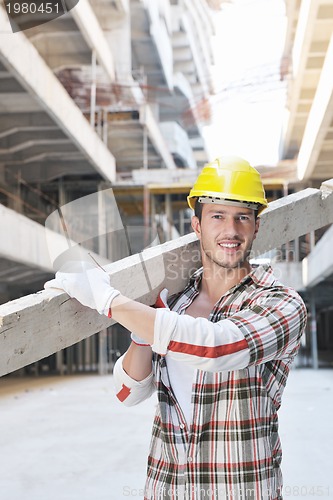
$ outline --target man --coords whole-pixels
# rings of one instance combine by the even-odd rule
[[[281,454],[277,414],[290,367],[297,352],[306,321],[306,310],[299,295],[276,280],[270,267],[251,268],[248,260],[253,242],[257,235],[260,221],[258,215],[267,205],[259,173],[244,160],[236,157],[223,157],[204,167],[188,197],[189,206],[196,211],[191,224],[200,241],[202,268],[193,275],[184,291],[169,300],[169,308],[151,308],[126,298],[110,286],[108,277],[103,271],[94,269],[74,278],[58,272],[56,281],[47,285],[62,288],[71,296],[105,314],[111,313],[114,319],[133,332],[130,348],[117,362],[114,371],[118,398],[129,406],[145,400],[156,388],[159,402],[153,426],[145,492],[145,499],[191,499],[278,500],[282,499]]]

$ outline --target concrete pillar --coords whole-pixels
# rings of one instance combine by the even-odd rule
[[[107,232],[106,211],[105,200],[103,192],[102,193],[103,188],[101,184],[99,185],[98,194],[98,239],[99,255],[104,257],[108,257],[107,240]],[[99,344],[98,345],[99,352],[98,353],[98,371],[100,375],[107,374],[108,370],[107,357],[107,329],[104,329],[98,333]]]
[[[151,243],[150,238],[150,192],[147,186],[145,185],[143,189],[143,208],[144,230],[144,247],[148,246]]]
[[[103,111],[103,119],[102,134],[102,138],[103,142],[107,145],[108,139],[108,112],[105,108]]]
[[[315,246],[315,231],[311,231],[310,234],[310,253],[311,253]]]
[[[96,67],[97,63],[96,58],[96,53],[94,49],[92,52],[91,68],[92,74],[92,79],[90,95],[90,124],[93,129],[95,129],[95,123],[96,101]]]
[[[7,184],[6,173],[6,169],[5,164],[1,163],[0,164],[0,182],[4,183],[2,184]]]
[[[7,284],[0,281],[0,304],[2,304],[7,302],[10,300],[12,300],[12,298],[9,291],[8,286]]]
[[[64,375],[63,355],[63,350],[56,352],[56,370],[59,375]]]
[[[180,217],[179,226],[180,236],[183,236],[185,233],[185,215],[184,210],[180,210],[180,214],[179,212]]]
[[[101,109],[98,109],[97,114],[97,126],[96,131],[98,135],[102,140],[103,137],[103,128],[102,124],[103,118],[103,113]]]
[[[105,329],[98,333],[99,340],[98,367],[98,371],[100,375],[104,375],[108,373],[108,368],[107,347],[107,329]]]
[[[99,20],[113,56],[114,65],[115,67],[116,79],[122,82],[131,77],[132,65],[131,36],[131,30],[129,6],[122,12],[117,13],[113,11],[111,15],[106,3],[104,8],[101,2],[97,11]]]
[[[172,209],[171,194],[166,194],[165,197],[166,206],[167,226],[167,240],[171,240],[172,238],[172,232],[173,216]]]
[[[76,371],[78,372],[82,372],[84,367],[83,358],[83,342],[79,342],[76,346]]]
[[[64,206],[66,203],[66,194],[63,183],[63,179],[61,178],[60,177],[58,184],[58,204],[60,208]],[[56,353],[56,368],[57,372],[61,375],[64,375],[64,351],[62,350],[57,352]]]
[[[331,309],[329,309],[325,311],[325,331],[324,335],[325,339],[325,349],[330,350],[333,343],[330,338],[331,336],[331,327],[333,318],[333,314]]]
[[[317,335],[317,328],[316,307],[314,293],[312,292],[310,296],[310,324],[311,346],[311,352],[312,364],[312,368],[317,369],[318,369],[318,358]]]
[[[285,247],[285,259],[288,263],[291,260],[295,260],[289,257],[291,257],[290,252],[290,242],[286,242]],[[283,186],[283,195],[284,197],[287,196],[289,191],[288,184],[286,181]]]
[[[144,169],[148,169],[149,166],[148,161],[148,132],[147,127],[144,123],[143,128],[143,167]]]
[[[105,202],[102,185],[100,184],[98,187],[98,245],[98,251],[99,255],[108,258],[107,251],[107,234],[106,209]]]
[[[156,201],[154,193],[151,193],[150,199],[151,207],[151,211],[150,209],[151,215],[151,229],[152,239],[156,239],[155,238],[157,234],[156,215]]]
[[[64,206],[67,202],[67,198],[65,189],[63,184],[63,180],[64,179],[60,178],[58,184],[58,203],[60,207]]]
[[[160,118],[160,105],[158,103],[150,102],[150,107],[154,116],[156,121],[159,122]]]
[[[89,337],[83,340],[84,346],[84,362],[85,370],[89,369],[90,371],[91,369],[91,338],[93,337]]]

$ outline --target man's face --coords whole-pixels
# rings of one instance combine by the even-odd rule
[[[214,263],[220,267],[227,269],[234,269],[240,267],[248,267],[248,257],[254,240],[259,228],[259,219],[256,220],[254,210],[233,206],[228,206],[217,204],[203,204],[201,223],[195,215],[192,220],[192,226],[201,242],[202,255],[203,263],[210,264]]]

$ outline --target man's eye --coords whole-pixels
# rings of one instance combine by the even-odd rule
[[[247,216],[239,216],[239,220],[244,221],[248,221],[249,219],[249,217]]]

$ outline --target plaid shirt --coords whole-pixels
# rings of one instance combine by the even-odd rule
[[[170,300],[171,311],[157,309],[152,374],[143,381],[135,382],[123,372],[120,360],[114,377],[122,387],[117,396],[129,404],[135,404],[149,396],[156,386],[159,402],[153,426],[145,493],[145,500],[185,499],[192,500],[216,499],[241,500],[278,500],[282,498],[281,453],[277,414],[290,366],[297,352],[306,321],[306,311],[302,300],[296,292],[278,282],[269,267],[260,266],[220,298],[211,313],[209,319],[191,317],[182,314],[199,292],[202,270],[197,271],[184,291]],[[170,384],[165,354],[197,368],[192,389],[192,423],[189,429]]]

